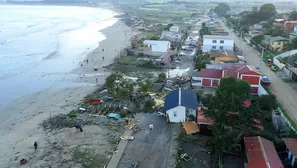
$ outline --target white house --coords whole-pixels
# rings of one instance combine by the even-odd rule
[[[151,51],[156,52],[168,52],[170,49],[171,45],[169,41],[165,41],[149,40],[145,40],[143,43],[145,48],[146,47],[151,48]]]
[[[165,39],[171,41],[178,41],[182,39],[182,34],[178,32],[167,31],[163,31],[161,34],[160,40],[161,39]]]
[[[203,38],[203,46],[202,51],[204,52],[208,52],[212,50],[233,50],[234,44],[234,40],[229,36],[224,36],[208,35],[204,35]]]
[[[173,91],[166,96],[165,101],[164,108],[163,110],[166,114],[167,120],[170,122],[184,122],[190,119],[195,119],[197,115],[197,111],[198,107],[197,98],[196,94],[192,91],[179,88]]]
[[[179,26],[171,26],[169,29],[169,31],[174,32],[179,32]]]

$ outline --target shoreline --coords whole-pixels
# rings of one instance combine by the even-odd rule
[[[38,141],[40,148],[46,148],[50,134],[41,129],[40,124],[45,120],[53,116],[60,114],[67,114],[72,110],[79,107],[79,104],[85,96],[95,91],[97,87],[95,78],[99,78],[98,83],[101,84],[105,82],[105,78],[111,72],[102,67],[104,66],[112,64],[118,53],[120,51],[129,45],[133,32],[130,27],[127,26],[120,18],[115,24],[99,31],[106,36],[106,39],[100,42],[97,48],[84,57],[90,61],[87,63],[83,61],[80,63],[84,66],[80,66],[71,71],[68,75],[78,74],[73,80],[65,79],[56,83],[67,82],[74,84],[84,83],[85,84],[91,84],[88,86],[84,86],[60,88],[51,87],[32,94],[27,95],[17,99],[5,106],[2,110],[3,114],[12,115],[4,122],[0,124],[0,167],[19,167],[19,161],[22,157],[32,159],[32,150],[34,141]],[[36,163],[30,166],[42,164],[42,160],[38,161],[33,159]],[[97,71],[94,71],[94,67],[97,67]],[[104,52],[102,52],[102,48],[104,48]],[[104,57],[104,61],[102,61],[102,57]]]

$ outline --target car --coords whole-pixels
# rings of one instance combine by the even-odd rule
[[[157,116],[161,116],[165,117],[165,114],[161,112],[157,112]]]

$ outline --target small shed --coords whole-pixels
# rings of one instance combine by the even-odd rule
[[[166,96],[163,110],[166,114],[167,118],[169,122],[184,122],[196,118],[196,111],[198,107],[197,97],[195,93],[192,91],[180,88],[173,91]]]

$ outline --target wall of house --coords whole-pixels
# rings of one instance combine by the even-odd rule
[[[221,62],[222,62],[229,61],[227,62],[232,61],[237,62],[237,59],[235,57],[229,56],[218,56],[220,57],[216,57],[214,62],[217,64]]]
[[[228,39],[229,40],[223,39],[203,39],[203,52],[208,52],[212,50],[223,50],[221,49],[228,50],[233,50],[234,44],[234,40]],[[220,43],[221,40],[225,42],[224,43]],[[213,42],[213,40],[216,40],[216,43]],[[213,48],[214,47],[216,48]],[[221,47],[223,48],[220,48]]]
[[[170,48],[170,44],[168,45],[165,43],[158,43],[160,44],[152,45],[151,45],[153,53],[154,52],[167,52]]]
[[[254,85],[259,85],[260,77],[260,76],[245,75],[244,76],[243,74],[241,79],[247,81],[249,84]]]
[[[186,108],[182,106],[178,106],[176,107],[166,111],[167,117],[168,115],[169,122],[184,122],[186,119]]]
[[[223,72],[223,77],[228,77],[232,76],[236,78],[238,78],[238,72],[231,71],[225,70]]]
[[[192,115],[196,118],[197,116],[197,110],[187,108],[187,115],[186,113],[187,116]]]
[[[279,51],[283,49],[284,45],[286,42],[282,41],[275,41],[277,42],[273,42],[271,46],[272,50],[274,50],[275,52],[275,50]]]

